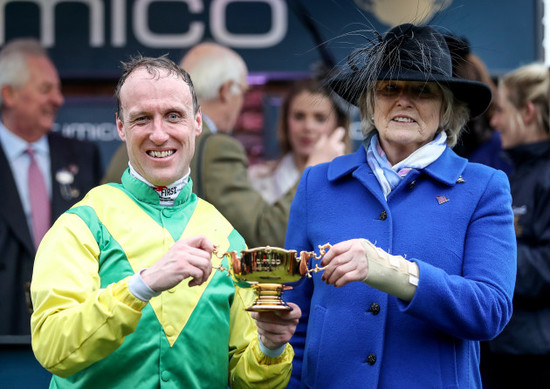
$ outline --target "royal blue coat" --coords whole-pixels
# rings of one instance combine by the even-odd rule
[[[420,274],[418,286],[412,301],[406,302],[357,281],[337,289],[322,282],[320,272],[285,294],[285,299],[299,304],[305,314],[292,341],[297,353],[291,386],[297,386],[300,375],[303,388],[481,388],[479,368],[479,341],[493,338],[502,331],[512,313],[512,298],[516,273],[516,244],[508,179],[502,171],[468,162],[448,148],[442,156],[423,170],[412,170],[385,200],[379,184],[367,163],[365,150],[362,146],[356,153],[340,157],[331,162],[307,169],[302,177],[291,210],[285,246],[290,249],[310,251],[327,242],[334,244],[348,239],[366,238],[391,254],[401,255],[418,264]],[[307,336],[304,349],[304,332],[307,325]]]

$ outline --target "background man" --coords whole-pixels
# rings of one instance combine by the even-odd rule
[[[35,250],[42,236],[60,214],[81,199],[88,190],[99,183],[102,174],[99,150],[93,143],[66,138],[50,131],[58,109],[64,102],[57,70],[40,44],[32,39],[17,39],[7,44],[0,52],[0,179],[4,186],[0,194],[0,292],[2,298],[0,302],[0,335],[30,335],[30,300],[27,294],[32,272]]]

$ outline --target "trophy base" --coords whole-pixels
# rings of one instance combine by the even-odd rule
[[[262,312],[263,311],[291,311],[292,309],[289,305],[284,302],[281,297],[284,290],[290,288],[281,284],[257,283],[252,285],[257,295],[257,297],[253,304],[246,309],[246,311]]]

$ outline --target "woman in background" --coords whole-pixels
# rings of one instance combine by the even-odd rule
[[[331,96],[330,92],[314,79],[298,80],[293,84],[284,99],[279,115],[278,134],[281,157],[277,160],[254,165],[249,168],[249,176],[253,185],[264,197],[269,203],[274,203],[296,184],[305,168],[319,163],[331,161],[335,157],[349,151],[349,139],[348,135],[349,119],[347,115],[336,103]]]
[[[491,117],[494,109],[494,103],[492,103],[485,113],[475,118],[471,118],[467,123],[465,128],[462,132],[457,144],[453,149],[456,153],[472,162],[482,163],[510,174],[512,170],[512,165],[502,148],[501,144],[500,135],[490,124]],[[452,35],[445,35],[445,39],[450,51],[453,65],[453,75],[457,77],[485,83],[495,95],[497,88],[491,77],[487,67],[479,57],[471,51],[469,42],[464,38],[459,37]]]
[[[517,245],[517,275],[513,303],[514,310],[510,322],[501,334],[488,344],[488,349],[482,348],[481,363],[484,385],[488,389],[508,387],[550,388],[550,155],[549,99],[550,71],[544,64],[528,64],[505,75],[499,82],[495,111],[490,124],[500,132],[503,147],[514,164],[514,170],[510,177],[510,181]]]

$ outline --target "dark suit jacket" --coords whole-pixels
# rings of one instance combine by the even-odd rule
[[[30,313],[29,309],[30,299],[27,295],[27,287],[31,280],[35,251],[29,228],[27,224],[19,194],[8,162],[2,148],[0,148],[0,181],[4,186],[0,192],[0,315],[0,335],[30,335]],[[51,206],[52,224],[65,211],[81,199],[90,189],[98,184],[102,176],[102,170],[99,149],[95,143],[67,138],[55,133],[49,133],[48,138],[50,150],[51,165],[52,197]],[[56,173],[63,169],[77,171],[74,175],[74,181],[70,186],[70,190],[66,191],[67,185],[63,188],[56,178]]]
[[[246,153],[240,142],[233,137],[226,134],[218,133],[213,134],[204,120],[202,134],[196,139],[195,154],[190,165],[193,184],[193,192],[215,206],[231,223],[244,238],[249,247],[269,245],[283,248],[290,207],[296,191],[297,184],[287,192],[284,197],[274,204],[270,204],[264,200],[262,196],[250,183],[247,172],[248,162]],[[102,183],[111,182],[120,182],[122,174],[128,166],[128,156],[125,143],[115,152]]]

